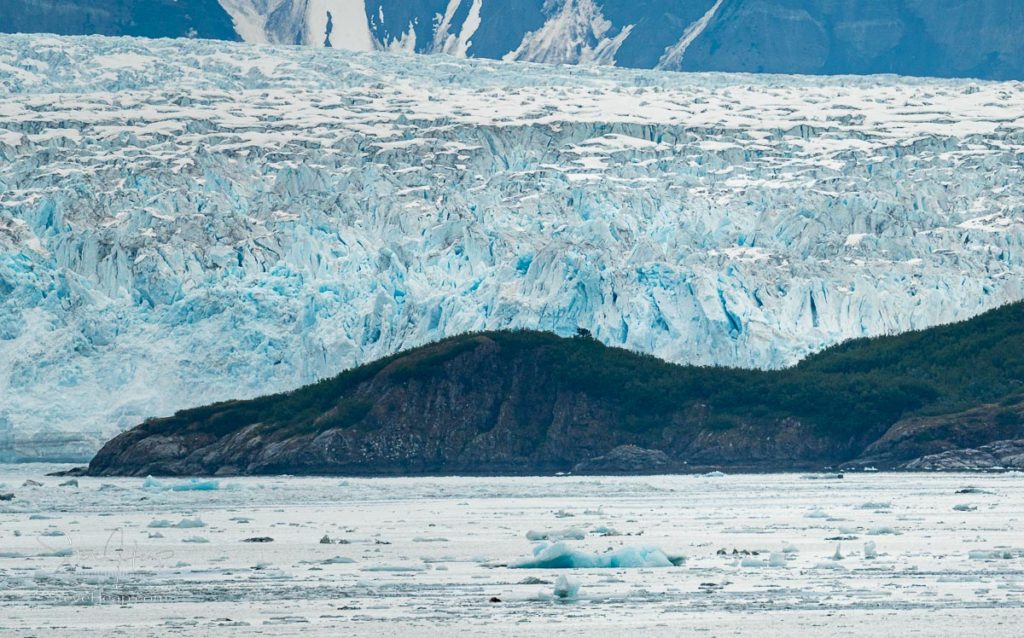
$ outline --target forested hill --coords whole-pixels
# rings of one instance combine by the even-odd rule
[[[170,418],[151,420],[107,443],[91,464],[91,474],[327,474],[394,475],[450,473],[483,474],[527,474],[559,471],[618,472],[684,471],[715,467],[739,470],[808,469],[857,461],[895,467],[942,452],[1024,437],[1024,304],[1011,304],[962,323],[902,335],[852,341],[826,350],[787,370],[763,371],[673,365],[656,358],[605,346],[583,333],[575,339],[528,331],[462,335],[393,356],[289,393],[183,411]]]

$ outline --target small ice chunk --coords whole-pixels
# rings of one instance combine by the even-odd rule
[[[586,537],[586,531],[576,528],[568,528],[560,530],[541,531],[533,530],[528,531],[526,535],[527,539],[533,541],[543,541],[582,540]]]
[[[176,524],[166,519],[157,519],[150,522],[147,526],[148,528],[165,529],[169,528],[188,529],[205,527],[206,525],[199,517],[192,519],[184,518]]]
[[[872,541],[864,543],[864,559],[875,559],[878,557],[876,543]]]
[[[761,568],[768,567],[768,562],[762,559],[755,558],[751,557],[747,557],[742,560],[740,564],[741,567],[756,568]]]
[[[147,476],[142,485],[142,489],[153,490],[162,490],[167,489],[164,484],[151,476]]]
[[[202,544],[209,543],[209,540],[207,538],[200,536],[191,536],[186,538],[181,542],[187,543]]]
[[[201,481],[197,479],[192,479],[185,483],[179,484],[172,487],[172,491],[178,492],[197,491],[214,491],[219,489],[219,481],[215,480],[211,480]]]
[[[859,509],[882,510],[887,510],[892,508],[891,502],[873,501],[868,501],[861,505]]]
[[[73,550],[70,546],[65,548],[59,549],[41,553],[36,556],[42,557],[69,557],[73,555]]]
[[[880,535],[898,535],[900,534],[895,528],[887,526],[881,526],[883,527],[878,527],[868,530],[867,534],[875,536]]]
[[[352,564],[356,561],[348,557],[336,556],[325,560],[321,563],[325,565],[342,564]]]
[[[785,567],[787,564],[787,560],[786,555],[782,552],[772,552],[769,558],[768,565],[771,567]]]
[[[956,490],[955,494],[981,494],[990,495],[994,492],[987,490],[973,486],[967,486]]]
[[[973,560],[1009,560],[1015,558],[1015,553],[1013,550],[1003,549],[999,549],[995,550],[973,550],[969,551],[969,558]]]
[[[825,512],[819,509],[814,509],[809,511],[805,514],[805,518],[820,519],[824,519],[829,518],[829,515]]]
[[[712,478],[719,478],[724,477],[727,475],[720,471],[714,471],[706,473],[702,476]]]
[[[564,574],[559,576],[555,584],[553,592],[554,596],[561,599],[573,599],[577,597],[580,587],[580,582],[576,579],[568,577]]]
[[[841,552],[841,542],[836,547],[834,555],[833,554],[832,560],[838,561],[844,558]]]
[[[972,512],[978,510],[977,506],[969,504],[958,504],[953,507],[953,511],[968,512]]]
[[[371,565],[362,568],[362,571],[369,572],[389,572],[398,573],[421,572],[425,571],[427,569],[422,565],[411,565],[407,564],[391,565],[384,564],[380,565]]]

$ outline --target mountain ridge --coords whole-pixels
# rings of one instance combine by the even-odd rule
[[[895,73],[905,75],[1024,80],[1024,6],[1014,0],[936,1],[916,0],[841,2],[830,0],[496,0],[160,0],[8,0],[0,8],[0,31],[213,38],[275,44],[301,44],[363,50],[392,50],[497,59],[574,64],[615,64],[623,67],[694,71],[856,74]]]

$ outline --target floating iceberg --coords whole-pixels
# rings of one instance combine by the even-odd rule
[[[383,564],[381,565],[370,565],[362,568],[361,571],[368,572],[382,572],[405,573],[423,572],[427,569],[423,565],[411,564]]]
[[[576,528],[569,528],[561,530],[540,531],[534,530],[527,531],[526,539],[533,541],[552,541],[575,540],[583,540],[586,536],[586,531]]]
[[[873,510],[887,510],[892,508],[891,502],[873,501],[863,503],[860,507],[860,509]]]
[[[655,568],[679,566],[686,560],[680,556],[671,556],[657,548],[649,546],[638,546],[624,547],[602,553],[595,553],[574,549],[562,542],[537,544],[533,550],[533,557],[511,565],[512,568],[529,569],[579,569],[602,568]]]
[[[577,597],[580,587],[580,582],[576,579],[564,575],[560,575],[555,584],[553,592],[554,596],[561,599],[572,599]]]
[[[971,560],[1008,560],[1020,557],[1024,557],[1024,550],[1012,549],[997,549],[993,550],[971,550],[968,555]]]
[[[220,488],[219,481],[215,480],[208,480],[190,479],[188,482],[171,485],[160,481],[150,476],[145,479],[141,488],[154,491],[171,491],[178,492],[201,491],[214,491]]]
[[[166,519],[158,519],[149,523],[147,527],[161,529],[173,528],[184,529],[201,528],[207,526],[199,517],[192,519],[184,518],[176,524]]]

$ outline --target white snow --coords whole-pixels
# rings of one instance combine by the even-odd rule
[[[632,31],[633,25],[626,25],[613,34],[613,24],[605,18],[599,5],[593,0],[567,0],[561,4],[551,3],[548,19],[539,30],[525,34],[518,47],[502,57],[506,62],[511,60],[560,64],[590,64],[613,65],[617,51]]]
[[[683,59],[688,48],[705,30],[721,6],[724,0],[716,0],[704,15],[691,25],[687,27],[680,39],[677,43],[667,48],[656,66],[657,69],[681,70]]]

